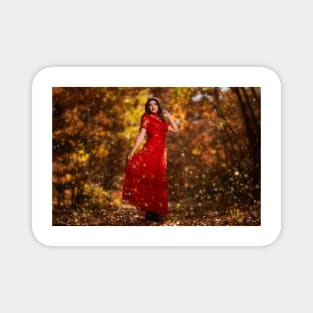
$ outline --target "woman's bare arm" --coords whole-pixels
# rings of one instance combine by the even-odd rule
[[[136,139],[135,144],[128,157],[129,160],[134,154],[137,149],[140,145],[141,143],[144,139],[146,134],[146,130],[145,128],[141,128],[141,129]]]
[[[164,116],[168,118],[170,124],[168,128],[168,131],[173,132],[179,132],[179,130],[176,123],[175,122],[171,116],[168,111],[164,110],[163,109]]]

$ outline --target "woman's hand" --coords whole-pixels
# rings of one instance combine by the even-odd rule
[[[168,127],[168,131],[173,132],[177,132],[179,131],[177,125],[173,119],[172,118],[170,114],[167,110],[162,110],[164,117],[168,118],[168,122],[170,125]]]
[[[128,160],[132,158],[134,154],[134,151],[131,151],[127,158]]]
[[[137,149],[140,145],[141,143],[144,139],[146,134],[146,130],[145,128],[141,128],[141,129],[136,139],[135,145],[134,146],[129,154],[127,158],[127,160],[131,159],[135,153]]]
[[[170,117],[170,113],[166,110],[162,109],[164,110],[162,110],[164,117],[169,118]]]

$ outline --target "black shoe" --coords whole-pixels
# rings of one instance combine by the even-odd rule
[[[161,220],[162,219],[160,214],[153,212],[152,213],[152,217],[153,221],[160,222]]]
[[[153,212],[149,211],[147,211],[145,216],[145,220],[149,221],[147,220],[153,220]]]
[[[145,220],[155,221],[156,222],[160,222],[162,220],[161,215],[155,212],[149,211],[147,211],[145,216]]]

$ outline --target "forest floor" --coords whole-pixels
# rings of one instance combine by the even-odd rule
[[[184,203],[177,208],[177,204],[169,202],[169,213],[161,222],[145,221],[145,213],[128,204],[123,203],[118,206],[111,206],[95,209],[86,207],[78,209],[55,210],[53,213],[53,225],[56,226],[228,226],[261,226],[261,207],[260,202],[252,203],[242,201],[238,203],[234,207],[230,206],[223,207],[219,204],[209,207],[184,205]]]

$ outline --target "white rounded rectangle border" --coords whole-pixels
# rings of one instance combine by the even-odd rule
[[[159,67],[147,66],[137,67],[52,67],[44,68],[35,75],[32,86],[32,228],[35,238],[41,243],[48,246],[262,246],[272,244],[278,237],[281,230],[281,100],[281,83],[277,74],[271,69],[264,67],[195,67],[191,66],[173,67]],[[52,225],[52,90],[54,86],[63,87],[193,87],[229,87],[233,86],[248,87],[261,87],[261,226],[255,226],[111,226],[71,226],[61,227]]]

